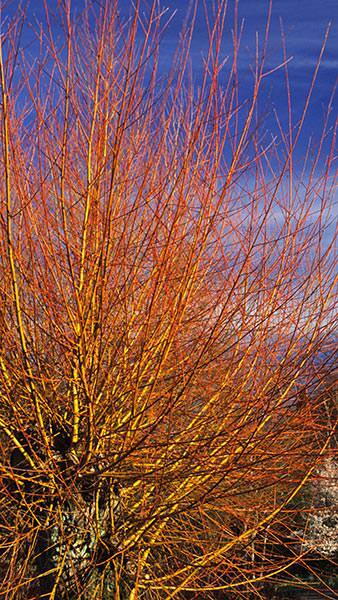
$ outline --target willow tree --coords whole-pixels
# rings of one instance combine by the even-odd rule
[[[25,15],[4,22],[0,63],[1,87],[1,253],[0,264],[1,326],[0,378],[1,402],[1,598],[116,598],[212,598],[232,592],[239,596],[297,561],[297,547],[284,554],[272,551],[288,525],[290,503],[315,472],[331,441],[318,419],[312,389],[319,385],[334,326],[334,237],[330,223],[333,201],[333,133],[328,109],[318,150],[311,163],[309,152],[301,170],[293,159],[317,74],[316,69],[301,121],[295,127],[290,104],[288,129],[265,147],[259,116],[260,86],[269,73],[265,67],[270,14],[254,66],[251,89],[243,102],[237,66],[241,32],[234,23],[232,63],[225,61],[221,45],[227,2],[215,1],[212,19],[206,19],[210,48],[203,60],[203,78],[197,88],[190,72],[189,44],[194,28],[195,6],[165,79],[159,71],[160,40],[167,23],[156,1],[150,8],[137,1],[129,20],[120,17],[116,1],[89,4],[81,15],[73,15],[70,0],[60,6],[61,39],[49,10],[43,25],[37,29],[34,61],[19,43]],[[279,68],[289,94],[287,57]]]

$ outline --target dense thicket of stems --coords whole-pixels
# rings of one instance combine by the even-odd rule
[[[234,25],[232,64],[225,62],[221,42],[227,2],[216,0],[213,18],[207,21],[210,42],[200,85],[196,87],[189,65],[189,42],[194,27],[192,13],[167,78],[159,75],[160,40],[166,17],[155,3],[149,8],[138,2],[129,21],[120,19],[116,0],[96,3],[76,19],[67,0],[59,11],[64,33],[61,41],[54,33],[53,16],[47,11],[46,25],[36,34],[39,51],[33,60],[19,47],[23,16],[3,26],[0,61],[1,87],[0,379],[1,503],[1,598],[130,598],[223,598],[232,591],[238,598],[257,589],[268,578],[279,579],[307,551],[291,530],[298,495],[331,450],[335,416],[327,391],[335,382],[326,376],[331,367],[336,312],[334,234],[332,224],[335,179],[333,169],[335,129],[331,127],[329,108],[313,159],[309,150],[301,166],[293,158],[314,84],[310,82],[302,121],[293,124],[287,64],[279,66],[289,100],[289,125],[273,143],[266,143],[259,124],[260,86],[267,73],[265,66],[269,21],[253,69],[252,86],[243,102],[237,66],[241,31]]]

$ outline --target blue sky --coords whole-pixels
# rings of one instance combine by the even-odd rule
[[[314,145],[319,138],[322,130],[323,116],[338,74],[338,0],[273,0],[273,4],[268,53],[266,65],[271,68],[276,66],[282,61],[282,50],[280,26],[280,18],[282,19],[286,37],[288,57],[293,57],[289,64],[289,71],[292,93],[292,102],[295,121],[300,117],[327,26],[331,22],[330,33],[301,140],[297,150],[299,157],[303,154],[308,137],[312,136]],[[263,38],[268,8],[268,0],[239,0],[239,20],[244,19],[244,27],[239,62],[239,73],[242,97],[249,96],[252,82],[250,67],[254,59],[256,30]],[[280,70],[264,80],[264,94],[260,103],[260,110],[266,114],[264,126],[269,135],[274,135],[277,131],[273,110],[277,112],[285,128],[287,117],[284,73]],[[161,68],[164,75],[169,66],[172,54],[177,44],[178,36],[186,15],[189,0],[161,0],[161,6],[168,8],[168,15],[177,11],[163,37],[161,57]],[[204,16],[203,1],[200,0],[191,52],[192,64],[195,80],[197,84],[201,75],[201,61],[207,47],[207,37]],[[231,29],[233,25],[233,10],[236,0],[228,0],[228,17],[225,28],[223,50],[224,55],[231,54]],[[27,19],[40,21],[44,19],[43,0],[30,0]],[[126,15],[131,12],[132,0],[120,0],[121,11]],[[14,0],[4,10],[3,16],[14,13],[21,2]],[[72,6],[76,11],[83,7],[83,0],[72,0]],[[47,4],[53,9],[58,4],[57,0],[47,0]],[[213,0],[206,0],[206,6],[212,11]],[[27,28],[22,40],[28,39],[29,32]],[[332,110],[331,123],[335,118],[336,110]],[[150,0],[141,0],[146,4],[150,5]]]
[[[292,57],[288,65],[292,94],[292,102],[295,121],[300,117],[329,22],[330,31],[305,125],[301,143],[300,154],[310,134],[315,141],[320,137],[324,112],[338,76],[338,0],[274,0],[273,3],[266,68],[272,68],[281,63],[283,54],[281,38],[280,19],[282,20],[285,33],[288,57]],[[256,31],[263,39],[268,10],[269,0],[239,0],[239,20],[244,20],[244,27],[239,59],[239,75],[243,94],[252,81],[250,66],[254,62]],[[279,70],[264,80],[266,104],[260,104],[261,111],[267,112],[266,126],[272,133],[276,133],[276,125],[272,110],[276,110],[284,125],[287,119],[284,71]],[[178,34],[186,13],[188,3],[183,0],[167,0],[163,5],[177,12],[166,33],[163,45],[163,68],[169,61],[169,57],[176,45]],[[193,69],[197,80],[200,72],[201,58],[207,47],[207,39],[202,2],[200,2],[191,52]],[[233,16],[234,0],[228,0],[228,18],[224,34],[224,55],[231,54],[231,29],[233,25]],[[212,0],[207,0],[206,5],[212,7]],[[336,118],[333,109],[331,123]],[[128,2],[122,2],[126,10]]]

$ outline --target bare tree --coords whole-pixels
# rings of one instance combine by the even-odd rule
[[[265,142],[259,122],[260,87],[264,77],[270,14],[253,69],[252,91],[244,103],[239,102],[238,56],[241,34],[235,22],[232,66],[225,62],[221,45],[227,2],[215,1],[213,21],[205,20],[210,40],[200,88],[194,86],[189,67],[189,46],[194,24],[194,8],[166,79],[159,75],[160,40],[167,18],[155,2],[148,8],[138,1],[129,20],[119,17],[117,1],[94,3],[75,19],[68,0],[59,9],[64,35],[58,39],[49,10],[36,38],[41,52],[33,61],[19,45],[24,16],[6,24],[1,39],[1,236],[0,277],[2,345],[0,355],[2,500],[0,522],[2,566],[1,598],[100,599],[212,598],[229,592],[241,594],[285,569],[296,559],[266,553],[269,543],[281,539],[291,502],[312,476],[330,444],[318,420],[311,391],[321,377],[321,352],[333,353],[330,342],[336,316],[334,235],[330,223],[334,198],[334,135],[328,109],[316,155],[299,169],[293,158],[315,82],[316,69],[301,121],[294,125],[289,102],[289,128],[273,144]],[[279,67],[289,99],[287,59]]]

